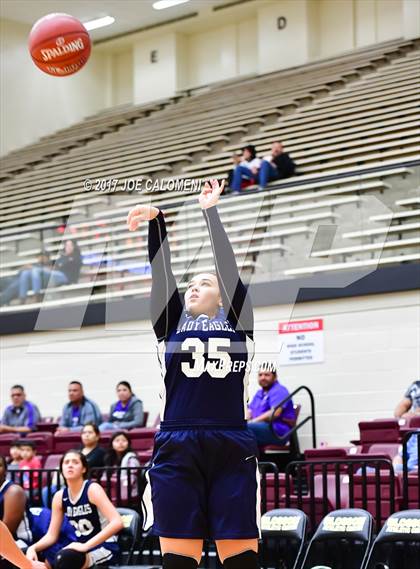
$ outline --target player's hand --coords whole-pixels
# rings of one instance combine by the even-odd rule
[[[45,564],[45,563],[37,561],[32,561],[31,564],[31,569],[47,569],[47,567]]]
[[[72,549],[83,553],[87,553],[88,549],[87,550],[86,544],[78,542],[72,542],[63,549]]]
[[[202,209],[206,209],[211,207],[217,204],[220,196],[223,191],[225,185],[225,181],[224,179],[220,185],[217,179],[213,179],[206,182],[199,196],[199,202]]]
[[[26,557],[30,560],[34,562],[38,561],[37,553],[36,552],[34,547],[32,546],[31,546],[27,549],[26,553]]]
[[[129,231],[135,231],[139,226],[140,222],[150,221],[154,219],[158,215],[160,210],[154,206],[144,205],[138,205],[131,209],[128,214],[127,219],[127,224]]]

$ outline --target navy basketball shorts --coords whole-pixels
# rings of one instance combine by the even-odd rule
[[[257,457],[258,449],[255,438],[245,429],[232,430],[200,429],[195,428],[190,430],[162,431],[156,434],[152,464],[146,475],[148,483],[142,500],[146,510],[144,529],[152,528],[151,533],[160,537],[194,539],[248,539],[260,537],[260,482]]]

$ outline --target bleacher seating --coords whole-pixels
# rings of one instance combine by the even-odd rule
[[[45,308],[88,301],[92,292],[94,302],[150,294],[150,275],[145,250],[145,227],[134,235],[127,231],[124,223],[128,208],[138,201],[138,196],[83,191],[82,181],[86,178],[128,178],[141,176],[168,179],[224,177],[231,166],[229,156],[246,142],[256,144],[259,155],[265,155],[272,141],[280,137],[298,165],[299,176],[272,184],[272,189],[258,195],[249,190],[240,196],[225,196],[219,208],[242,269],[261,281],[285,274],[289,276],[414,261],[420,260],[416,200],[416,167],[412,165],[418,153],[418,64],[420,59],[417,40],[390,42],[337,58],[225,86],[221,86],[144,107],[109,110],[4,158],[2,165],[2,206],[0,212],[2,246],[5,254],[0,277],[10,277],[35,258],[41,248],[47,249],[55,260],[63,237],[77,237],[86,261],[79,283],[49,290],[42,303]],[[171,230],[170,234],[175,276],[182,279],[191,259],[191,247],[200,246],[204,224],[191,193],[157,192],[146,197],[164,208]],[[332,248],[310,252],[313,263],[304,262],[305,241],[317,231],[319,223],[340,223],[340,232]],[[362,230],[353,224],[359,216],[350,215],[362,205],[369,214],[369,197],[381,196],[389,212],[372,211]],[[212,270],[210,244],[205,241],[193,270]],[[24,311],[35,304],[1,307],[2,312]],[[394,186],[404,188],[404,200],[397,198]],[[64,235],[56,231],[69,220]]]

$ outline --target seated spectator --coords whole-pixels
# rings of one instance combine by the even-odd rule
[[[230,186],[234,193],[239,193],[241,190],[242,182],[245,180],[256,184],[258,181],[258,171],[260,167],[261,161],[260,159],[256,157],[256,150],[254,145],[248,145],[243,148],[242,160],[235,167],[233,171],[232,180]]]
[[[407,468],[408,472],[413,472],[418,471],[418,437],[413,435],[408,439],[407,446]],[[393,460],[394,471],[398,473],[403,471],[403,453],[401,448],[397,456]]]
[[[262,365],[258,374],[258,381],[261,388],[257,392],[248,407],[248,430],[253,433],[256,438],[259,445],[281,444],[272,432],[270,427],[270,423],[274,408],[289,395],[287,388],[278,383],[276,371],[268,371]],[[274,430],[277,435],[282,436],[286,435],[294,425],[296,420],[296,416],[292,400],[289,400],[285,405],[277,410],[275,416],[273,423]],[[283,443],[287,443],[287,436]]]
[[[34,290],[34,302],[41,302],[41,296],[40,291],[47,286],[48,280],[42,277],[43,270],[49,270],[51,265],[50,259],[48,253],[43,251],[38,255],[36,263],[25,265],[1,292],[0,299],[0,305],[5,305],[10,303],[14,298],[19,298],[19,304],[25,304],[29,290]],[[41,270],[41,277],[38,275]]]
[[[19,469],[19,463],[22,459],[20,446],[16,443],[12,443],[9,449],[9,457],[7,461],[7,465],[8,471],[17,470]]]
[[[105,458],[105,467],[118,467],[123,469],[140,467],[140,463],[136,454],[131,447],[131,440],[129,434],[125,432],[117,432],[111,437],[110,446]],[[120,475],[121,487],[121,497],[126,500],[128,491],[128,470],[122,470]],[[130,474],[131,489],[130,493],[130,497],[137,495],[137,473],[134,469]]]
[[[292,176],[295,172],[295,165],[293,161],[287,153],[283,152],[283,146],[281,142],[273,142],[271,149],[271,154],[264,157],[261,163],[259,171],[259,185],[260,189],[264,189],[268,183],[275,180],[282,179]]]
[[[19,463],[19,470],[27,470],[31,471],[40,469],[42,468],[42,464],[40,460],[36,455],[36,447],[34,441],[28,440],[23,440],[18,442],[21,453],[21,460]],[[24,489],[29,491],[30,488],[37,490],[39,485],[39,473],[34,471],[31,475],[28,473],[23,476],[22,485]]]
[[[401,418],[406,419],[411,417],[420,415],[420,379],[412,383],[409,387],[404,395],[404,397],[397,406],[394,412],[394,416],[399,419]]]
[[[36,429],[36,425],[40,420],[41,416],[39,410],[35,404],[26,400],[26,394],[23,385],[14,385],[11,389],[11,398],[12,404],[5,409],[0,426],[0,433],[27,433]]]
[[[109,421],[103,423],[99,426],[101,431],[114,430],[127,430],[141,427],[143,424],[144,415],[143,410],[143,403],[133,393],[130,383],[126,381],[122,381],[118,383],[116,391],[118,399],[116,403],[112,404],[110,410]]]
[[[224,189],[223,194],[229,193],[231,190],[233,180],[233,176],[235,168],[235,167],[239,165],[242,160],[242,153],[240,152],[235,152],[232,156],[232,160],[233,166],[231,170],[229,170],[227,177],[227,184],[225,188]]]
[[[22,487],[7,479],[7,466],[5,458],[0,455],[0,518],[7,527],[18,543],[20,548],[25,548],[32,542],[32,534],[29,528],[29,523],[27,513],[27,498]]]
[[[85,397],[82,384],[78,381],[73,381],[69,383],[68,391],[69,403],[66,404],[63,409],[57,432],[65,432],[67,431],[80,432],[85,424],[89,423],[93,423],[97,425],[101,424],[102,420],[101,413],[97,404],[91,400]]]
[[[93,423],[88,422],[84,426],[81,433],[82,445],[82,453],[86,458],[90,469],[95,468],[99,468],[104,466],[105,452],[99,445],[100,437],[100,432],[98,427]]]

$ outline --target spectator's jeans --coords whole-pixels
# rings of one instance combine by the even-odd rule
[[[42,288],[42,283],[45,282],[52,286],[60,286],[69,283],[67,276],[63,272],[43,267],[33,267],[33,268],[22,271],[19,276],[19,298],[26,298],[28,291],[32,288],[34,294],[39,294]]]
[[[15,277],[10,283],[2,292],[0,296],[0,304],[2,305],[7,304],[13,299],[18,297],[19,293],[19,277]]]
[[[279,174],[277,168],[268,161],[267,160],[263,160],[260,167],[259,174],[259,185],[264,188],[268,182],[275,180],[279,178]]]
[[[274,436],[270,428],[270,424],[266,422],[262,422],[252,423],[248,422],[248,429],[255,437],[259,446],[268,445],[279,445],[286,444],[287,439],[282,443]],[[280,436],[287,433],[291,429],[286,425],[280,425],[284,428],[284,432],[279,433]]]
[[[253,174],[253,172],[248,168],[244,166],[239,165],[234,168],[231,187],[234,192],[241,192],[241,187],[242,179],[253,180],[256,184],[257,180],[257,176]]]

